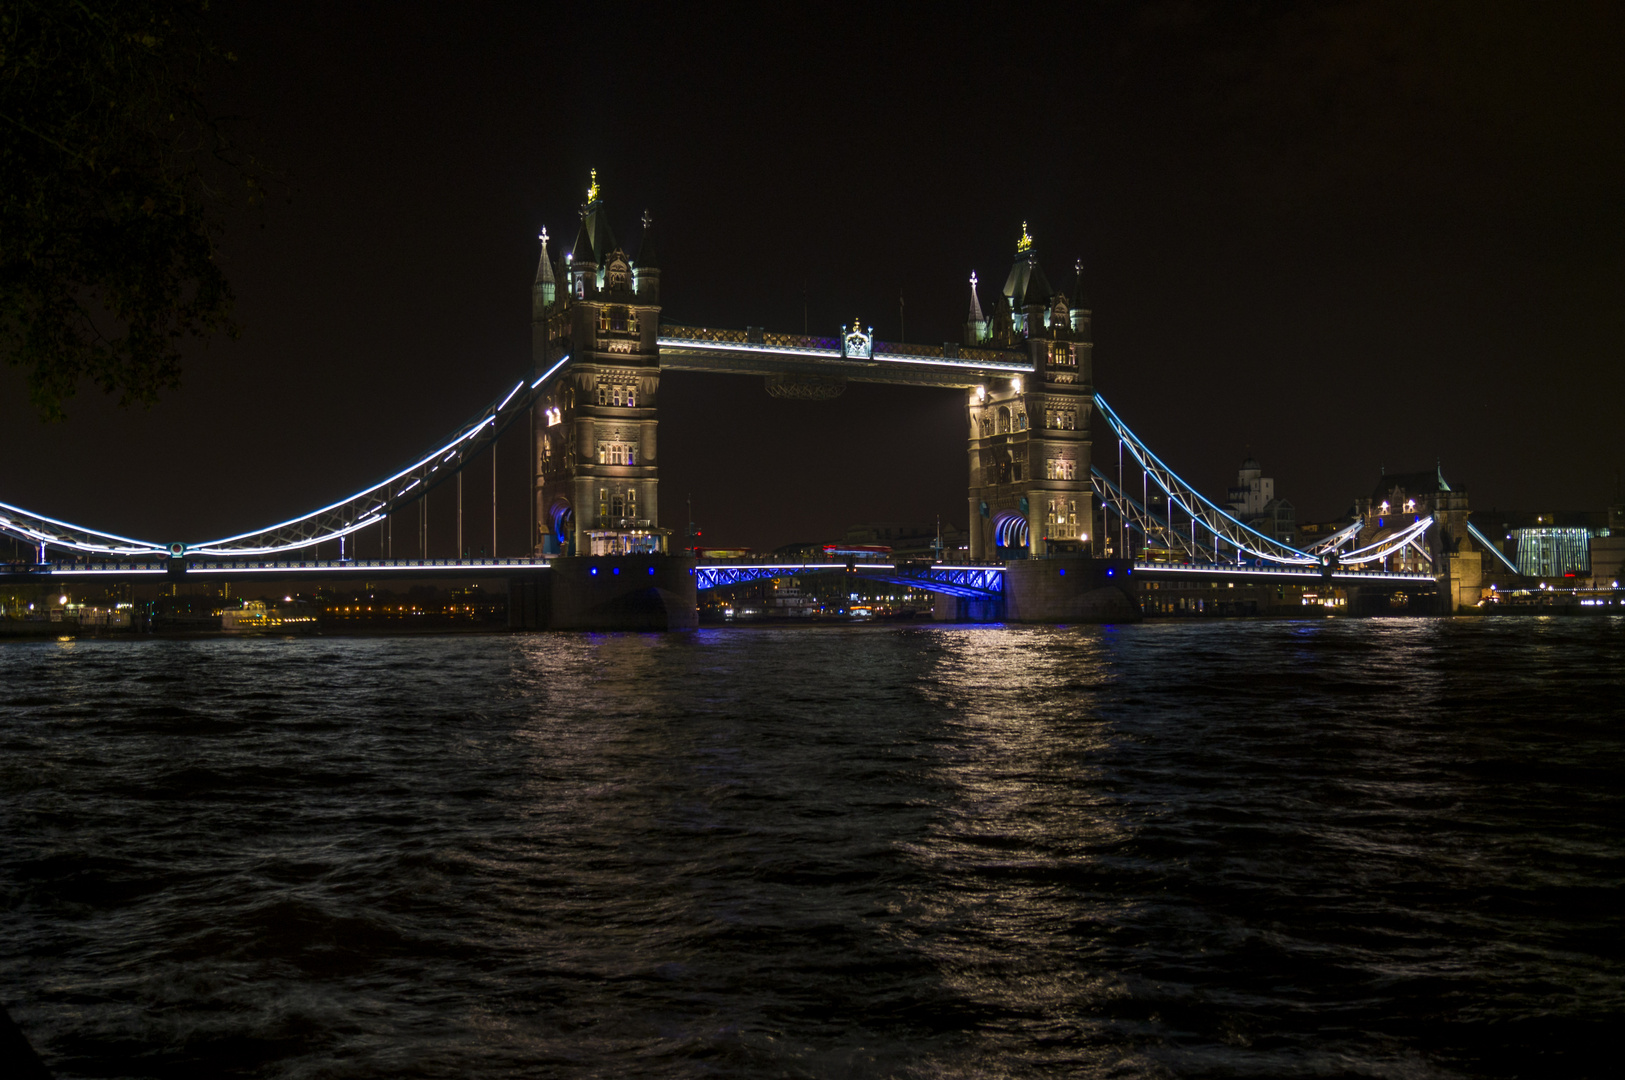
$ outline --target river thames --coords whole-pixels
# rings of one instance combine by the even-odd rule
[[[1410,1077],[1612,1076],[1625,973],[1625,619],[1506,619],[1174,622],[1079,628],[890,626],[722,629],[667,635],[512,634],[410,637],[13,642],[0,645],[0,998],[58,1076],[449,1077]]]

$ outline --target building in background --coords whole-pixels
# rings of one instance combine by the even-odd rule
[[[1551,525],[1517,529],[1513,533],[1516,554],[1515,563],[1520,573],[1528,577],[1545,578],[1590,576],[1590,552],[1591,530],[1583,526],[1565,527]]]
[[[1475,513],[1474,522],[1495,541],[1520,574],[1531,578],[1590,579],[1596,587],[1612,588],[1612,582],[1619,579],[1625,557],[1625,507],[1617,505],[1609,509],[1596,511],[1505,511],[1496,509]]]
[[[1285,544],[1292,545],[1298,541],[1295,508],[1289,500],[1276,498],[1273,478],[1263,476],[1261,464],[1249,455],[1243,462],[1238,472],[1236,484],[1228,490],[1227,501],[1229,508],[1239,520],[1260,532]]]
[[[1589,558],[1592,587],[1598,589],[1617,589],[1625,578],[1625,503],[1608,508],[1606,526],[1593,532],[1589,542]]]
[[[967,545],[967,537],[953,524],[879,522],[856,524],[846,530],[844,540],[847,545],[883,545],[890,548],[894,559],[930,559],[934,561],[947,561],[947,553]]]

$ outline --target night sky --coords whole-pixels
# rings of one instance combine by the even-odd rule
[[[1076,4],[1062,17],[1039,5],[940,4],[838,16],[820,8],[373,4],[225,5],[221,35],[242,63],[221,85],[218,108],[247,117],[258,154],[281,175],[262,211],[233,217],[222,245],[245,333],[195,356],[183,389],[152,410],[120,410],[87,387],[53,428],[30,416],[21,372],[0,368],[0,501],[143,538],[197,540],[267,524],[337,499],[410,460],[502,393],[529,367],[529,310],[540,226],[568,244],[594,166],[617,234],[631,247],[646,208],[660,235],[664,316],[678,322],[800,331],[827,333],[856,316],[893,340],[904,295],[909,341],[959,340],[974,268],[986,303],[1003,280],[1025,219],[1051,281],[1068,289],[1081,256],[1095,319],[1096,388],[1177,471],[1219,496],[1249,448],[1305,521],[1336,517],[1387,471],[1442,467],[1478,508],[1585,509],[1607,505],[1625,466],[1625,261],[1625,7],[1358,2],[1337,4]],[[752,378],[670,374],[661,382],[661,524],[678,529],[688,495],[710,545],[834,540],[855,521],[967,521],[963,401],[959,393],[855,385],[831,404],[777,402]],[[526,449],[504,442],[517,531]]]

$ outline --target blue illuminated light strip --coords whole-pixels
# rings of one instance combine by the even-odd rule
[[[432,472],[457,456],[462,445],[482,433],[487,426],[495,426],[498,416],[525,386],[522,380],[479,421],[446,444],[382,481],[322,508],[271,526],[190,546],[189,552],[218,557],[266,555],[306,548],[350,534],[370,523],[378,521],[393,502],[422,482],[421,476],[401,491],[379,497],[374,505],[366,507],[360,513],[373,516],[336,527],[328,527],[315,536],[294,538],[286,542],[236,548],[226,546],[312,521],[324,515],[361,501],[420,469]],[[533,389],[562,367],[571,357],[567,354],[532,385]]]
[[[1003,590],[1003,566],[953,566],[938,564],[901,570],[894,564],[856,561],[852,566],[852,572],[870,579],[930,591],[973,597],[986,596]],[[844,572],[848,567],[843,561],[811,564],[712,564],[699,566],[694,570],[698,589],[704,590],[751,583],[769,578],[819,572]]]
[[[120,554],[130,555],[156,553],[161,554],[165,550],[163,545],[82,527],[0,502],[0,509],[25,519],[21,522],[0,516],[0,530],[18,533],[36,542],[71,548],[89,553]],[[83,536],[117,542],[114,544],[100,544],[44,532],[38,529],[32,522],[44,522]]]
[[[1258,577],[1302,579],[1306,581],[1320,581],[1326,576],[1314,568],[1299,569],[1285,566],[1271,567],[1240,567],[1220,565],[1208,566],[1185,566],[1136,561],[1133,567],[1137,573],[1170,574],[1209,577]],[[1338,580],[1376,582],[1399,582],[1434,585],[1436,580],[1428,574],[1375,571],[1347,571],[1334,573],[1330,576]]]
[[[39,576],[50,578],[85,577],[141,575],[165,575],[169,572],[166,565],[145,565],[138,567],[131,567],[126,569],[91,567],[78,568],[74,567],[54,568]]]
[[[1496,545],[1492,542],[1475,526],[1469,521],[1467,527],[1470,534],[1486,549],[1495,555],[1497,559],[1511,571],[1516,574],[1520,573],[1517,568]]]
[[[1335,549],[1354,538],[1365,527],[1362,519],[1311,545],[1307,550],[1312,554],[1321,554]]]
[[[514,395],[518,393],[520,389],[524,388],[524,381],[522,378],[496,408],[496,412],[500,413],[512,399]]]
[[[844,356],[841,350],[790,346],[772,346],[748,343],[704,341],[693,341],[685,339],[657,338],[657,347],[663,349],[698,351],[730,351],[760,353],[772,353],[797,356],[809,356],[841,360]]]
[[[1319,560],[1307,553],[1265,535],[1238,520],[1209,500],[1171,469],[1132,432],[1097,393],[1094,397],[1094,402],[1141,466],[1146,467],[1148,458],[1208,511],[1237,529],[1264,542],[1265,548],[1243,542],[1245,536],[1233,536],[1222,532],[1202,515],[1192,515],[1202,518],[1209,531],[1216,533],[1227,542],[1258,557],[1286,565],[1318,565]],[[1193,513],[1184,495],[1177,494],[1158,471],[1145,469],[1171,500],[1176,500],[1189,513]]]
[[[532,561],[517,560],[483,563],[442,562],[433,560],[359,561],[313,561],[308,565],[278,563],[268,566],[239,565],[235,566],[188,566],[186,576],[201,574],[288,573],[382,571],[449,571],[459,573],[474,571],[505,572],[520,568],[541,570],[551,568],[547,562],[539,559]]]
[[[840,350],[718,342],[697,342],[684,339],[661,339],[656,340],[658,348],[689,352],[726,351],[818,358],[841,361],[849,359]],[[1032,365],[1020,365],[989,361],[881,353],[873,353],[867,358],[850,358],[859,363],[866,361],[900,363],[1029,374],[1036,370]]]
[[[567,353],[544,374],[531,384],[531,389],[536,389],[570,360],[571,356]]]
[[[303,522],[344,506],[384,488],[430,462],[440,455],[478,434],[485,426],[496,423],[493,415],[485,418],[470,430],[383,481],[323,508],[272,526],[192,546],[188,549],[201,554],[222,555],[271,553],[275,551],[295,549],[288,546],[247,549],[214,550],[222,545],[260,535]],[[335,535],[300,541],[293,547],[311,546]]]
[[[891,354],[872,355],[869,359],[880,362],[910,363],[924,365],[999,371],[1030,374],[1036,370],[1032,365],[1018,365],[989,361],[968,361],[945,358],[902,356]]]
[[[1435,522],[1431,515],[1415,522],[1403,530],[1383,540],[1338,556],[1337,565],[1360,565],[1382,559],[1412,542],[1421,535]]]
[[[1149,544],[1156,532],[1164,544],[1176,544],[1193,555],[1199,550],[1204,557],[1208,554],[1206,546],[1172,528],[1169,522],[1144,506],[1124,491],[1097,467],[1091,467],[1093,487],[1104,503],[1110,504],[1128,526],[1136,531]],[[1125,504],[1132,513],[1124,514],[1122,508]],[[1216,545],[1213,551],[1214,559],[1219,558]]]

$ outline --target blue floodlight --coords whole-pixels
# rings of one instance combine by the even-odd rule
[[[590,568],[589,572],[591,576],[597,576],[599,571],[597,567],[595,566]]]

